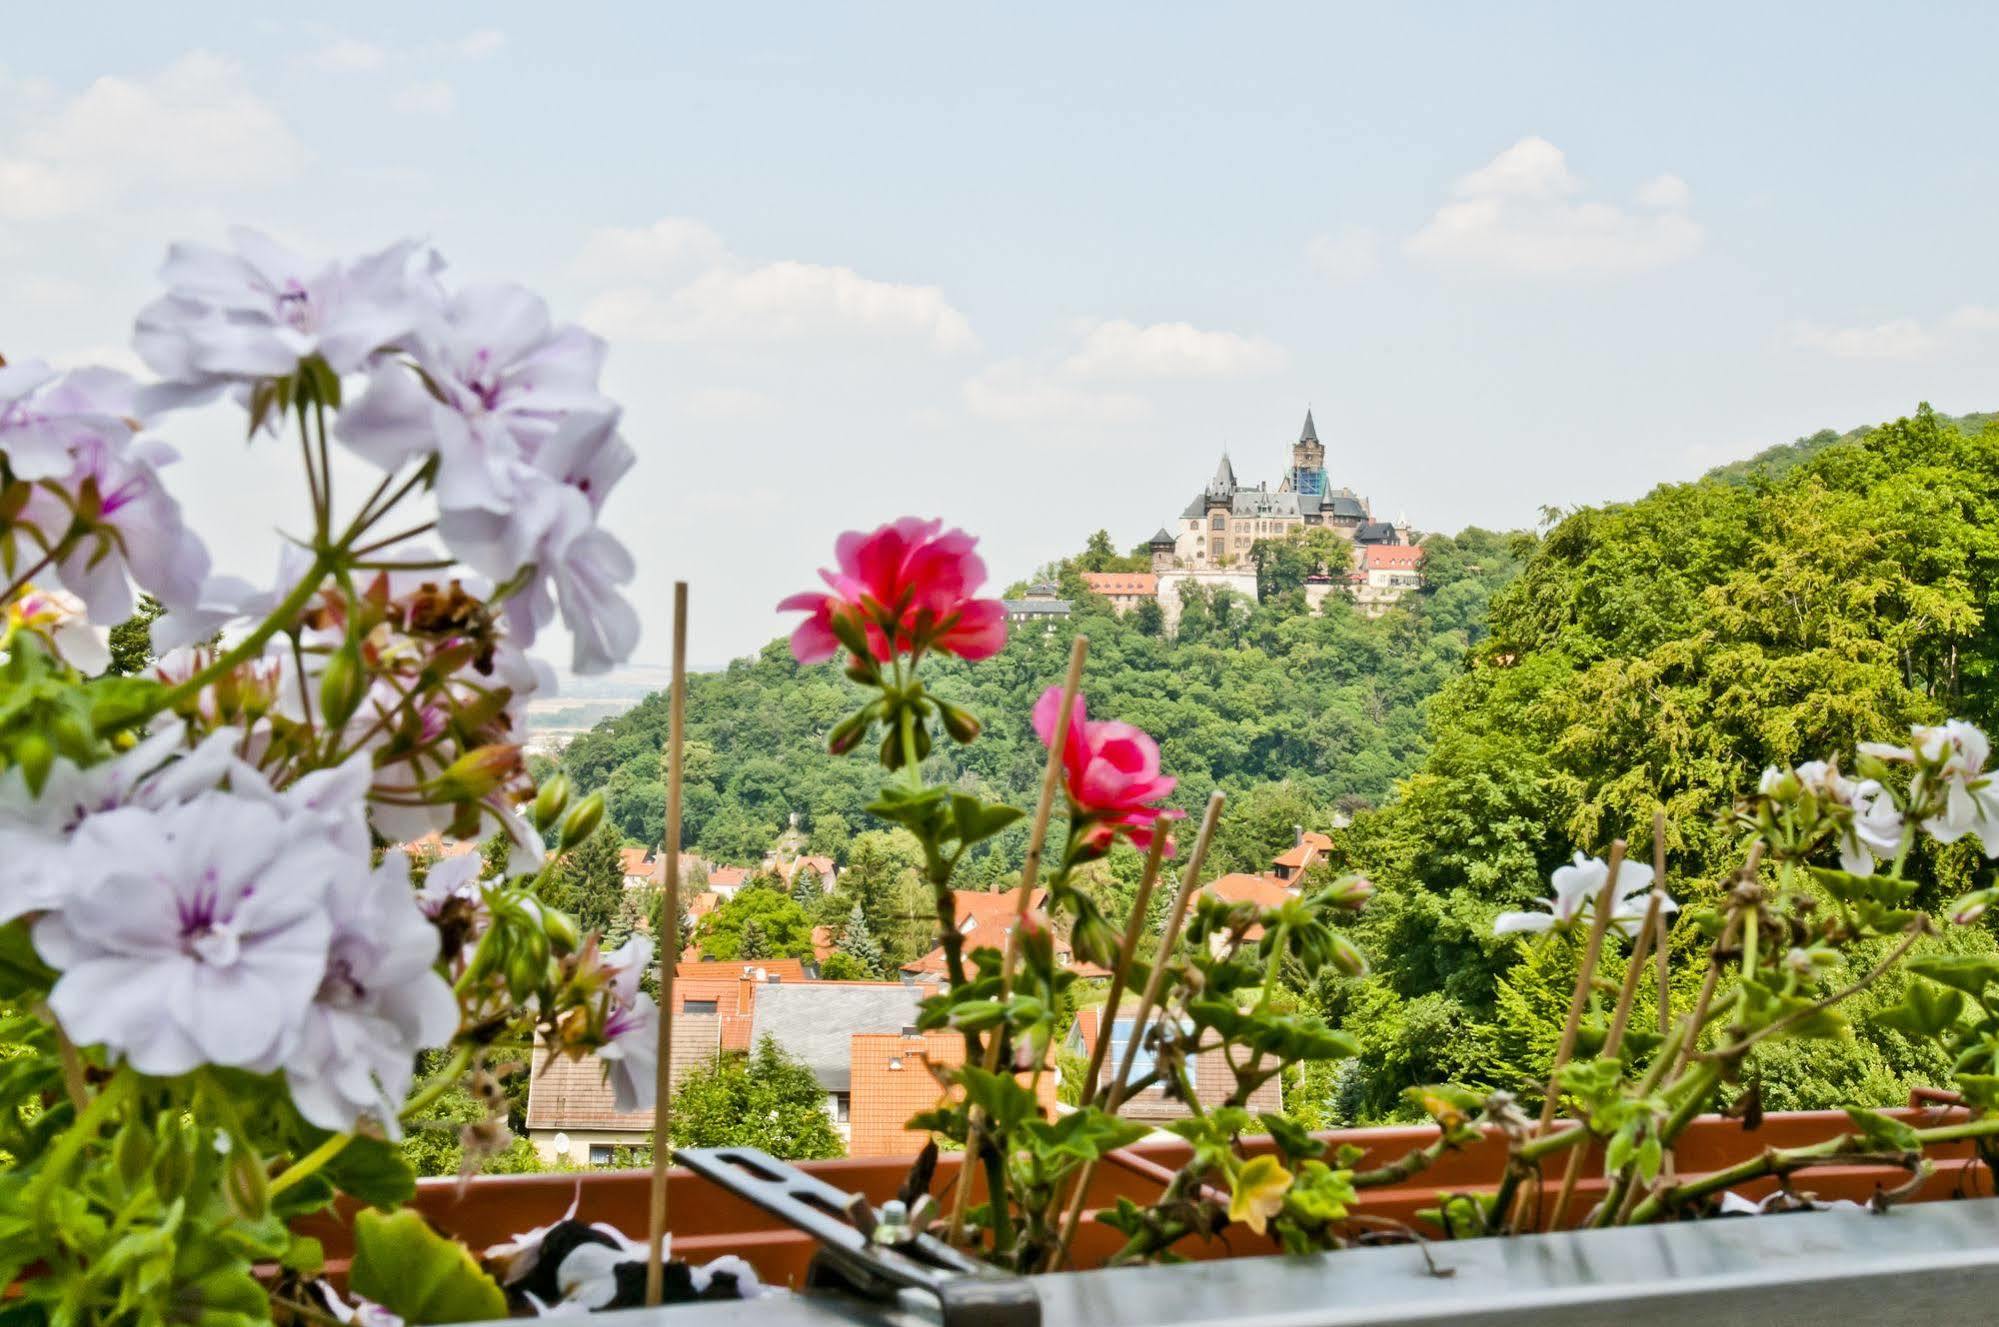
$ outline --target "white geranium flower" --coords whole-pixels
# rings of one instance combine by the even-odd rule
[[[1495,919],[1494,934],[1499,935],[1520,932],[1542,933],[1552,930],[1567,930],[1591,911],[1610,874],[1607,862],[1576,852],[1573,863],[1557,869],[1552,876],[1553,897],[1540,899],[1547,911],[1505,911]],[[1634,935],[1648,908],[1645,894],[1651,889],[1653,872],[1646,864],[1627,861],[1620,865],[1610,923],[1628,935]],[[1662,912],[1677,911],[1677,905],[1669,898],[1663,900]]]
[[[656,1098],[657,1044],[659,1011],[653,998],[640,990],[641,981],[651,961],[653,950],[651,939],[635,934],[619,949],[602,957],[603,967],[612,974],[612,1006],[603,1030],[608,1043],[597,1052],[607,1065],[607,1076],[613,1087],[617,1109],[624,1111],[653,1109]]]
[[[423,913],[409,884],[407,856],[395,851],[371,875],[339,881],[326,898],[333,933],[325,972],[284,1067],[294,1102],[307,1120],[329,1130],[349,1131],[363,1118],[372,1119],[392,1141],[401,1135],[397,1115],[411,1084],[416,1052],[447,1043],[458,1027],[458,1005],[450,987],[434,969],[439,953],[439,934]],[[366,785],[340,791],[356,804]]]
[[[368,868],[334,845],[315,816],[287,816],[277,798],[208,790],[162,810],[130,805],[86,818],[70,842],[70,862],[78,877],[68,898],[34,924],[33,941],[42,958],[61,973],[48,998],[49,1007],[73,1040],[100,1045],[146,1074],[177,1075],[206,1064],[268,1068],[286,1057],[325,971],[331,931],[325,898]]]
[[[172,245],[161,273],[169,292],[140,312],[133,341],[141,358],[165,380],[144,398],[159,409],[201,403],[229,386],[291,375],[302,360],[318,355],[341,376],[359,370],[371,357],[407,337],[434,297],[432,285],[414,270],[423,246],[410,239],[348,262],[318,262],[304,258],[253,229],[232,229],[233,253],[199,244]]]
[[[82,601],[61,590],[41,590],[28,584],[5,608],[4,617],[0,617],[0,650],[4,650],[17,631],[38,636],[57,657],[84,676],[93,676],[104,671],[111,661],[106,630],[90,624]]]
[[[80,369],[63,374],[40,360],[0,366],[0,449],[17,479],[31,481],[58,479],[71,472],[75,442],[90,437],[114,449],[127,444],[134,434],[135,388],[126,376],[107,369]]]
[[[540,574],[508,602],[506,620],[514,639],[524,646],[532,644],[540,628],[554,620],[558,603],[563,621],[572,636],[572,671],[582,676],[602,673],[631,655],[641,629],[635,609],[616,589],[632,580],[636,569],[630,554],[616,538],[590,521],[579,498],[565,503],[559,516],[546,530],[532,560]]]
[[[516,285],[483,285],[459,292],[419,329],[410,351],[423,376],[399,364],[386,364],[374,374],[364,395],[341,413],[335,433],[346,445],[387,470],[415,457],[435,454],[438,461],[437,498],[444,510],[478,509],[506,515],[518,505],[520,484],[533,473],[538,451],[569,414],[603,415],[612,408],[596,387],[604,353],[603,341],[575,326],[554,327],[544,301]]]
[[[1903,817],[1892,796],[1877,780],[1848,778],[1826,761],[1808,761],[1789,771],[1773,767],[1765,770],[1759,788],[1768,795],[1789,775],[1794,775],[1800,786],[1828,807],[1838,826],[1836,841],[1843,870],[1854,875],[1871,875],[1878,861],[1893,857],[1899,848],[1903,832]]]
[[[225,574],[206,576],[195,599],[169,610],[151,624],[150,635],[154,651],[161,656],[206,641],[242,619],[261,619],[270,614],[311,570],[312,553],[288,541],[281,546],[278,565],[271,584],[260,587],[240,577]]]
[[[87,433],[72,439],[69,471],[32,491],[21,517],[56,538],[69,529],[79,509],[89,516],[89,528],[53,566],[53,577],[84,601],[92,621],[108,626],[124,621],[134,610],[134,582],[171,608],[195,602],[210,568],[209,554],[197,536],[184,525],[179,505],[167,492],[157,472],[179,458],[173,448],[150,438],[120,440]]]
[[[1916,747],[1925,764],[1938,766],[1937,776],[1945,785],[1946,795],[1943,813],[1924,821],[1924,828],[1940,842],[1949,843],[1975,832],[1988,858],[1999,856],[1999,787],[1987,765],[1990,753],[1988,739],[1977,727],[1960,720],[1951,720],[1940,727],[1915,729]]]

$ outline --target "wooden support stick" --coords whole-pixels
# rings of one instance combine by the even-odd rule
[[[669,704],[668,779],[659,948],[659,1004],[652,1161],[645,1302],[650,1308],[659,1305],[663,1291],[663,1267],[668,1215],[668,1170],[671,1158],[670,1129],[672,1085],[671,1068],[674,982],[679,956],[679,888],[685,724],[687,610],[688,585],[683,581],[674,584],[671,688]]]
[[[1653,950],[1656,978],[1657,1019],[1661,1040],[1661,1054],[1671,1031],[1670,970],[1669,937],[1666,916],[1662,906],[1655,916]],[[1663,808],[1655,812],[1653,827],[1654,867],[1654,893],[1663,900],[1665,896],[1667,818]],[[1669,1180],[1673,1177],[1674,1158],[1670,1148],[1663,1159],[1662,1175]]]
[[[1573,1053],[1583,1014],[1590,997],[1596,968],[1616,898],[1616,886],[1626,849],[1626,842],[1620,838],[1612,844],[1605,883],[1595,901],[1590,933],[1576,983],[1568,1016],[1548,1080],[1535,1136],[1546,1134],[1553,1121],[1559,1098],[1559,1075]],[[1517,1228],[1529,1200],[1529,1190],[1523,1185],[1515,1202],[1509,1223]]]
[[[1602,1054],[1605,1058],[1614,1058],[1619,1054],[1640,979],[1645,970],[1645,962],[1661,908],[1661,893],[1655,889],[1648,900],[1647,910],[1638,930]],[[1579,1178],[1584,1158],[1589,1150],[1587,1146],[1578,1146],[1571,1149],[1562,1184],[1549,1223],[1549,1230],[1562,1230],[1567,1210]]]
[[[1020,947],[1020,937],[1038,881],[1046,835],[1062,773],[1064,757],[1088,645],[1087,635],[1074,636],[1055,728],[1048,749],[1043,778],[1017,892],[1014,920],[1007,934],[1001,972],[1001,1005],[1008,1003]],[[977,1161],[983,1121],[976,1107],[968,1111],[968,1133],[964,1157],[957,1176],[948,1231],[948,1242],[956,1246],[961,1240],[972,1171]],[[982,1068],[989,1073],[996,1072],[1005,1024],[994,1028],[985,1050]],[[990,1194],[989,1203],[1003,1202],[1004,1194]]]
[[[1212,793],[1165,926],[1148,981],[1132,1020],[1132,1032],[1112,1081],[1099,1092],[1106,1111],[1114,1114],[1123,1102],[1126,1087],[1146,1025],[1163,992],[1169,959],[1176,945],[1194,893],[1198,890],[1200,874],[1224,800],[1224,794],[1219,789]],[[1059,1270],[1065,1264],[1078,1227],[1095,1163],[1086,1163],[1065,1216],[1051,1270]],[[1109,1042],[1114,1027],[1108,1024],[1099,1027],[1099,1045]]]

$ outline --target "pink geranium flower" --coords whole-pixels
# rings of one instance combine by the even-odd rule
[[[792,650],[799,663],[810,664],[833,657],[842,645],[836,624],[866,639],[868,652],[877,663],[932,648],[973,661],[994,655],[1005,645],[1005,614],[1001,601],[972,597],[987,577],[984,563],[973,551],[976,539],[960,530],[943,531],[941,521],[922,521],[909,516],[869,533],[849,531],[836,542],[837,570],[821,570],[831,593],[803,592],[780,602],[779,611],[804,611],[809,614],[792,635]]]
[[[1031,720],[1043,743],[1052,747],[1060,740],[1068,799],[1077,820],[1086,823],[1082,846],[1089,855],[1101,855],[1121,833],[1139,850],[1149,849],[1158,821],[1181,818],[1185,812],[1156,805],[1176,787],[1177,779],[1161,774],[1158,745],[1145,731],[1125,722],[1087,719],[1085,697],[1076,695],[1065,740],[1057,738],[1056,729],[1062,701],[1062,688],[1050,687],[1037,702]]]

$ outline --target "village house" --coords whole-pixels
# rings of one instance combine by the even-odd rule
[[[1053,582],[1035,582],[1026,588],[1024,597],[1019,599],[1002,599],[1002,603],[1007,620],[1016,624],[1032,622],[1051,623],[1071,616],[1072,606],[1068,600],[1060,598],[1059,588]]]
[[[1155,573],[1111,572],[1083,572],[1081,578],[1091,592],[1108,599],[1116,612],[1122,615],[1133,612],[1140,603],[1158,598],[1158,577]]]
[[[1237,1085],[1224,1051],[1218,1046],[1192,1057],[1185,1066],[1189,1086],[1204,1111],[1223,1105]],[[1165,1082],[1151,1084],[1127,1097],[1118,1114],[1134,1121],[1159,1124],[1192,1117],[1190,1106]],[[1080,1009],[1064,1041],[1065,1050],[1086,1058],[1092,1055],[1102,1030],[1102,1007]],[[1100,1079],[1081,1086],[1085,1095],[1096,1092],[1099,1083],[1116,1074],[1133,1036],[1134,1019],[1121,1015],[1112,1022],[1111,1038]],[[1281,1081],[1274,1077],[1253,1090],[1246,1107],[1252,1113],[1282,1111]],[[1142,1043],[1135,1053],[1127,1083],[1139,1083],[1154,1071],[1155,1053]]]
[[[856,1033],[849,1039],[850,1107],[848,1155],[853,1156],[915,1156],[929,1140],[929,1134],[907,1128],[909,1119],[956,1094],[942,1085],[936,1073],[962,1066],[966,1057],[963,1035],[949,1030],[918,1031],[912,1026],[892,1032]],[[1047,1072],[1017,1076],[1022,1085],[1033,1085],[1041,1112],[1052,1120],[1057,1114],[1058,1074]]]
[[[1019,908],[1019,888],[1002,892],[953,890],[955,915],[965,954],[983,945],[1003,949]],[[949,966],[942,944],[919,958],[900,968],[905,983],[922,983],[943,981]],[[1065,937],[1057,936],[1055,946],[1056,959],[1086,979],[1104,979],[1110,975],[1106,968],[1074,959]],[[1047,890],[1038,888],[1030,902],[1030,909],[1044,908],[1047,900]]]

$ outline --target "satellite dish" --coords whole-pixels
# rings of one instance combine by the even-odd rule
[[[566,1160],[569,1155],[571,1144],[571,1138],[564,1132],[556,1132],[551,1141],[555,1150],[560,1157]]]

